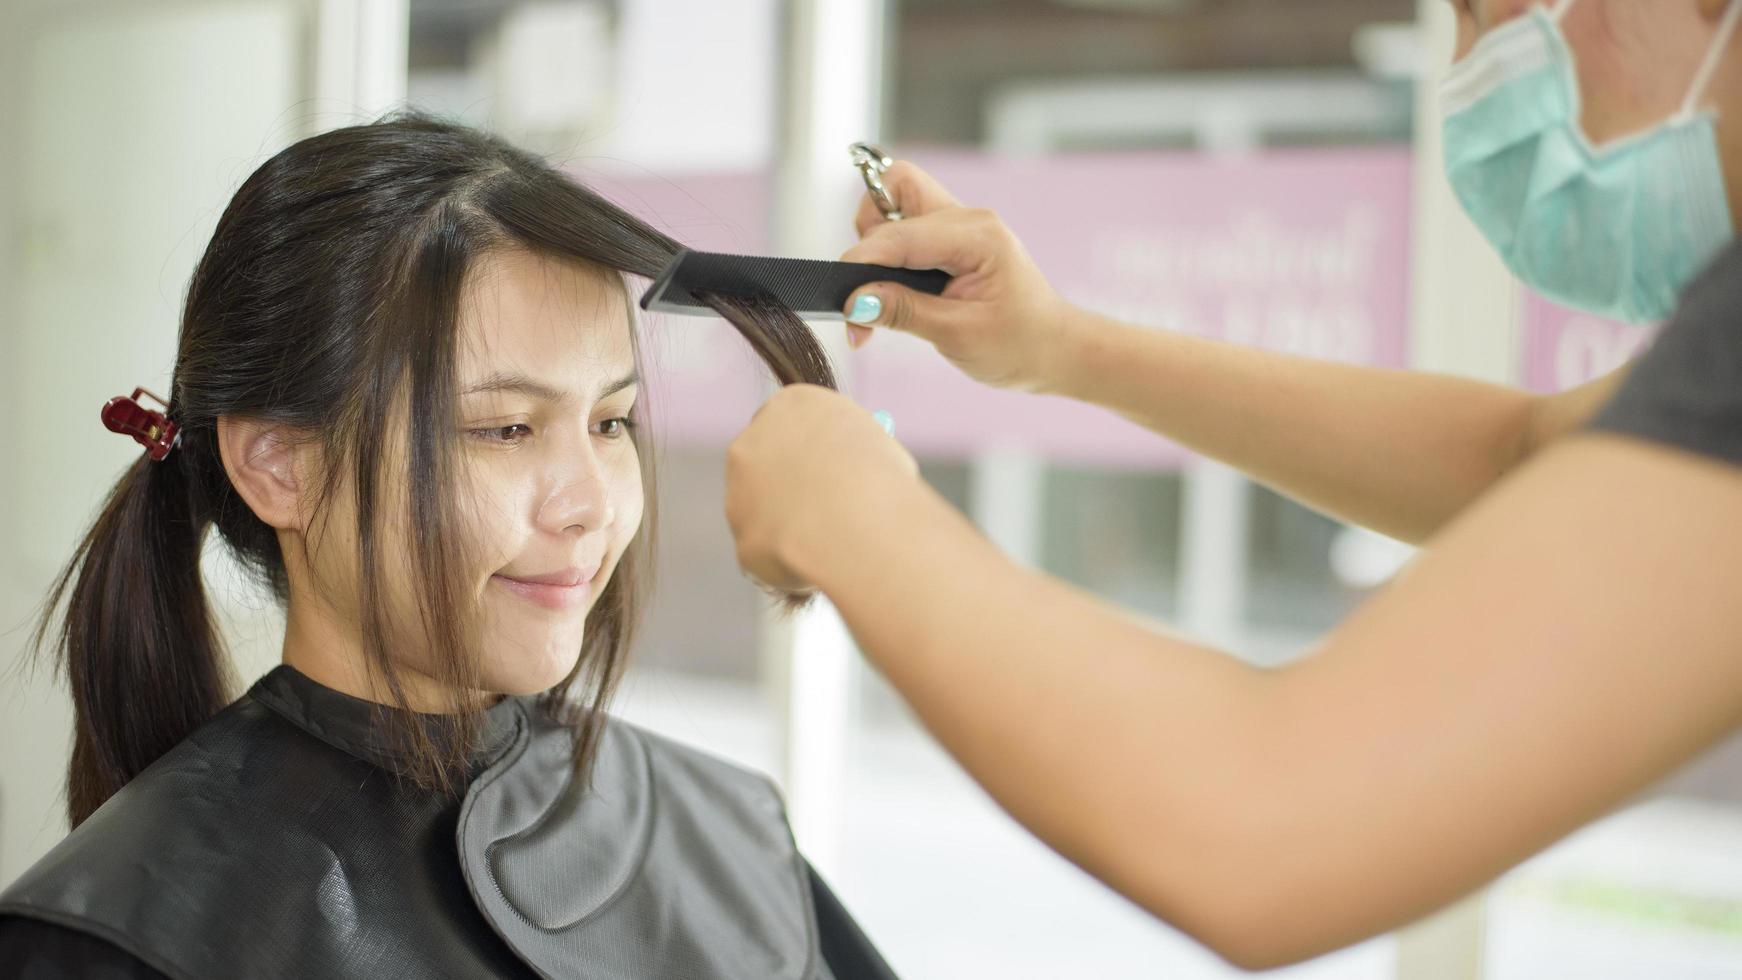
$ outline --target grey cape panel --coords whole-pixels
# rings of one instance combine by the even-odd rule
[[[569,774],[569,733],[548,722],[538,722],[476,781],[460,813],[461,858],[469,885],[480,907],[509,944],[544,976],[618,978],[809,978],[830,976],[820,955],[806,866],[795,848],[779,797],[767,781],[618,721],[607,727],[595,767],[592,792],[576,792]]]
[[[778,796],[767,780],[619,721],[608,724],[591,787],[584,791],[568,778],[568,733],[528,699],[507,699],[492,709],[463,801],[413,789],[393,775],[356,716],[355,702],[281,667],[130,783],[0,896],[0,915],[25,916],[99,937],[170,977],[550,977],[838,980],[820,948],[812,877],[793,844]],[[870,975],[889,975],[868,945],[857,951]]]

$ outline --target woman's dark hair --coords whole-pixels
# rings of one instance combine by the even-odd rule
[[[513,248],[610,272],[653,278],[680,244],[522,150],[490,135],[418,114],[406,113],[308,138],[278,153],[250,176],[227,207],[193,275],[185,302],[169,406],[182,442],[162,463],[141,456],[123,475],[53,589],[35,639],[40,650],[52,642],[74,698],[76,729],[66,788],[70,823],[76,827],[117,790],[230,701],[230,668],[201,585],[200,556],[210,526],[283,603],[289,589],[276,532],[253,514],[227,478],[215,435],[220,416],[252,418],[308,431],[321,441],[329,496],[347,474],[354,488],[365,646],[372,671],[402,711],[384,712],[407,751],[405,774],[426,786],[455,791],[480,720],[475,705],[455,704],[450,724],[433,728],[411,713],[388,650],[393,632],[381,607],[383,508],[407,506],[421,590],[418,601],[434,676],[455,693],[479,689],[476,626],[450,535],[460,519],[449,490],[459,476],[455,376],[458,313],[466,271],[490,250]],[[591,763],[606,702],[617,684],[647,587],[653,526],[651,452],[642,452],[648,514],[592,612],[577,669],[543,699],[546,709],[564,712],[577,680],[588,696],[568,717],[575,729],[575,766],[583,774]],[[835,384],[827,358],[806,325],[788,309],[763,301],[714,296],[708,302],[747,340],[781,383]],[[403,460],[387,460],[390,437],[375,420],[409,417]],[[409,475],[410,501],[383,500],[383,475],[395,464]]]

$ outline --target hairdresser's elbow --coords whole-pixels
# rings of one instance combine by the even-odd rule
[[[1182,931],[1233,966],[1250,971],[1271,969],[1298,963],[1332,951],[1360,937],[1347,934],[1356,896],[1336,895],[1337,887],[1314,873],[1311,857],[1323,842],[1302,838],[1299,822],[1289,818],[1284,801],[1270,799],[1267,807],[1222,811],[1217,827],[1178,828],[1193,845],[1165,855],[1155,851],[1140,860],[1148,863],[1146,881],[1135,881],[1132,896],[1156,915]]]
[[[1247,971],[1262,971],[1293,965],[1332,951],[1342,944],[1328,941],[1318,902],[1298,894],[1296,890],[1259,876],[1209,887],[1206,892],[1197,896],[1173,924],[1232,966]]]
[[[1360,939],[1359,928],[1374,920],[1371,895],[1353,893],[1342,861],[1363,848],[1348,837],[1337,801],[1326,800],[1302,774],[1322,771],[1322,763],[1299,734],[1305,727],[1287,668],[1242,675],[1240,696],[1228,699],[1223,734],[1212,751],[1205,751],[1180,768],[1175,779],[1151,785],[1121,819],[1099,822],[1101,847],[1085,849],[1090,866],[1137,903],[1233,966],[1246,970],[1272,969],[1305,961]]]
[[[1204,943],[1207,947],[1232,967],[1251,972],[1262,972],[1299,964],[1331,951],[1336,947],[1302,946],[1296,943],[1267,934],[1267,928],[1260,922],[1248,921],[1232,928],[1229,932]]]

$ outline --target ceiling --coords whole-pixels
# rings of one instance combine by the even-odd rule
[[[985,108],[992,93],[1013,83],[1136,78],[1253,71],[1357,70],[1351,40],[1363,25],[1413,21],[1418,0],[916,0],[887,0],[891,26],[885,97],[888,137],[905,142],[978,143],[983,137]],[[412,0],[412,63],[425,66],[465,64],[469,39],[490,26],[520,0]],[[613,6],[658,0],[595,0]]]
[[[895,27],[890,80],[890,126],[895,139],[928,142],[977,141],[983,107],[990,92],[1010,82],[1241,71],[1356,70],[1350,41],[1362,25],[1413,21],[1417,0],[994,0],[891,0]]]

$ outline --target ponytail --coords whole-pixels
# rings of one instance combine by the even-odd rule
[[[33,639],[40,653],[50,637],[59,668],[64,670],[74,703],[75,737],[66,779],[69,825],[76,827],[133,778],[227,703],[228,667],[204,593],[199,560],[208,519],[196,516],[195,496],[184,471],[186,452],[177,452],[158,462],[142,453],[117,484],[54,587]],[[53,620],[65,597],[67,602],[57,625]]]

